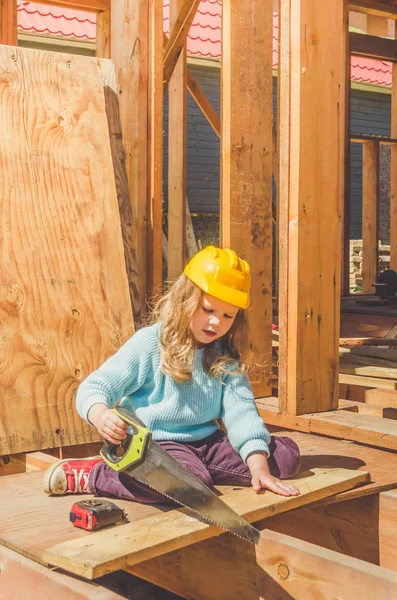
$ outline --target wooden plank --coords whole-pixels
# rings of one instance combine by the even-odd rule
[[[206,118],[216,134],[220,137],[220,118],[204,93],[197,82],[193,77],[189,70],[187,70],[187,89]]]
[[[134,296],[133,310],[135,323],[139,323],[146,305],[145,300],[147,291],[146,268],[147,238],[147,225],[148,215],[147,211],[148,185],[147,165],[148,157],[147,109],[148,103],[148,3],[144,0],[127,0],[123,2],[114,2],[111,11],[111,37],[112,41],[111,54],[115,67],[119,89],[120,123],[123,134],[125,155],[125,166],[128,178],[128,188],[131,205],[131,221],[126,215],[125,220],[128,224],[131,249],[135,254],[138,271],[138,294]],[[140,298],[142,302],[135,303]]]
[[[381,538],[379,530],[379,524],[386,516],[380,505],[382,494],[369,496],[314,508],[304,508],[296,510],[293,514],[289,513],[272,517],[256,525],[267,528],[343,554],[381,566],[385,566],[383,556],[395,549],[392,539]],[[393,569],[396,570],[396,562]]]
[[[393,145],[391,148],[390,169],[390,268],[397,271],[397,146]],[[391,105],[391,134],[393,137],[397,137],[397,66],[393,62],[392,69]],[[397,44],[397,30],[395,25],[394,30],[395,32],[394,36]]]
[[[158,514],[153,518],[139,520],[139,529],[136,523],[126,524],[112,530],[100,531],[88,537],[64,542],[45,549],[43,558],[49,563],[90,579],[121,568],[129,567],[168,552],[220,534],[223,531],[215,526],[210,526],[188,515],[184,509],[180,509]],[[369,475],[364,472],[356,472],[340,469],[310,470],[307,479],[303,473],[296,479],[291,480],[301,491],[301,496],[285,498],[269,492],[256,495],[252,488],[247,488],[231,491],[222,499],[231,507],[250,521],[256,521],[270,515],[297,507],[355,486],[367,480]]]
[[[197,544],[129,570],[135,574],[161,585],[176,593],[188,598],[198,597],[203,600],[213,599],[215,589],[217,599],[243,598],[247,600],[264,600],[270,598],[309,600],[316,600],[320,598],[343,598],[347,600],[371,600],[375,598],[394,598],[397,594],[397,574],[391,571],[288,536],[280,533],[264,530],[261,535],[258,546],[250,548],[244,543],[226,536]]]
[[[167,45],[164,52],[164,66],[163,77],[164,89],[165,91],[179,57],[185,45],[188,34],[196,12],[201,0],[185,0],[181,4],[181,8],[179,14],[171,31]]]
[[[187,136],[186,119],[187,113],[186,90],[187,69],[186,56],[186,44],[181,52],[169,82],[168,91],[168,204],[168,259],[167,264],[168,280],[176,279],[183,271],[186,261],[186,146]],[[177,25],[180,12],[186,0],[170,0],[170,25],[171,29]]]
[[[379,496],[379,561],[381,565],[389,569],[397,570],[397,530],[395,517],[397,508],[397,489],[384,492]]]
[[[11,599],[18,598],[29,598],[34,594],[42,600],[50,600],[54,598],[58,600],[70,600],[74,598],[80,600],[121,600],[125,597],[98,584],[81,580],[53,569],[49,569],[5,547],[0,545],[1,579],[1,593],[3,598]]]
[[[382,388],[390,390],[397,390],[397,381],[390,380],[381,378],[371,377],[349,374],[340,373],[339,378],[340,384],[345,384],[353,386],[360,386],[368,388]]]
[[[290,428],[296,430],[324,435],[337,438],[346,439],[391,450],[397,450],[397,428],[392,419],[385,419],[377,417],[361,415],[350,411],[338,410],[302,415],[291,415],[279,413],[277,398],[264,398],[257,401],[259,413],[267,424]]]
[[[345,53],[346,58],[345,65],[345,116],[344,141],[345,147],[344,151],[345,155],[343,204],[342,235],[341,289],[341,294],[349,294],[350,290],[350,240],[351,218],[351,194],[350,185],[351,157],[351,146],[350,142],[351,128],[351,94],[350,39],[348,34],[349,28],[349,17],[350,13],[348,4],[344,2],[344,17],[345,39],[346,48]]]
[[[349,6],[351,11],[358,12],[370,15],[385,17],[392,19],[396,19],[397,15],[397,5],[393,2],[385,2],[381,0],[349,0]]]
[[[136,250],[136,245],[132,237],[131,225],[133,221],[132,207],[129,193],[128,176],[126,168],[125,151],[125,144],[122,133],[119,100],[119,94],[120,90],[117,81],[113,62],[108,60],[101,60],[100,65],[102,81],[104,89],[106,110],[110,140],[119,211],[124,249],[124,255],[131,302],[135,316],[139,316],[141,312],[141,299],[139,293],[139,275]]]
[[[392,146],[397,144],[397,138],[393,136],[392,137],[388,136],[373,134],[356,134],[358,133],[350,135],[350,142],[362,143],[365,142],[377,142],[381,145],[388,145]],[[367,35],[362,37],[368,37]],[[360,33],[356,35],[361,35]]]
[[[357,413],[360,415],[374,416],[380,418],[397,419],[397,409],[392,407],[385,407],[365,402],[354,402],[350,400],[344,401],[339,399],[339,409]],[[343,403],[348,401],[348,404]]]
[[[148,176],[149,180],[148,201],[148,230],[146,256],[147,272],[147,295],[151,302],[162,292],[161,286],[162,282],[162,228],[163,144],[163,65],[162,61],[163,51],[163,7],[162,0],[150,0],[149,5],[149,65],[148,88]]]
[[[358,347],[351,348],[349,353],[352,357],[359,356],[379,358],[383,359],[387,361],[397,361],[397,349],[384,348],[363,346],[356,346]],[[389,366],[395,366],[394,364]]]
[[[17,32],[17,0],[2,0],[0,7],[0,43],[2,44],[16,46],[18,45]]]
[[[397,408],[397,390],[392,390],[377,388],[366,390],[365,395],[365,401],[374,405],[385,407],[390,407]]]
[[[378,262],[378,214],[379,204],[378,200],[379,196],[379,145],[375,142],[367,142],[363,144],[362,175],[362,280],[363,278],[362,287],[364,293],[370,293],[374,291],[373,284],[376,280],[377,276]]]
[[[273,121],[272,94],[272,0],[242,0],[238,3],[224,3],[222,18],[222,103],[221,171],[221,244],[234,250],[250,264],[252,279],[250,313],[252,347],[256,362],[260,365],[251,379],[256,395],[271,394],[271,362],[272,286],[272,125]]]
[[[0,51],[0,105],[1,119],[0,144],[2,188],[1,211],[8,226],[3,228],[2,251],[3,262],[0,283],[0,317],[3,343],[2,376],[0,384],[0,455],[82,443],[97,440],[99,435],[81,420],[74,408],[74,396],[79,383],[131,336],[134,330],[127,282],[101,73],[97,59],[1,46]]]
[[[388,367],[389,361],[373,358],[369,358],[357,356],[346,356],[348,357],[341,356],[340,363],[340,371],[346,373],[354,373],[376,377],[381,377],[391,379],[397,379],[397,369],[392,367]]]
[[[96,56],[102,58],[110,58],[111,34],[111,17],[110,10],[104,11],[98,13],[96,17]]]
[[[395,62],[397,61],[397,42],[396,40],[379,37],[376,36],[350,32],[349,34],[350,42],[350,48],[352,55],[367,57],[373,58],[377,60],[385,60]]]
[[[340,274],[341,254],[341,217],[344,175],[345,34],[343,2],[333,3],[322,0],[315,3],[307,0],[297,3],[283,0],[280,5],[280,52],[279,56],[280,90],[280,187],[279,192],[280,214],[280,237],[287,239],[280,247],[280,343],[285,349],[280,365],[280,399],[282,411],[294,414],[333,409],[337,406]]]
[[[106,11],[110,10],[111,6],[111,0],[41,0],[40,2],[41,4],[64,7],[65,8],[78,10],[90,12],[99,12]]]

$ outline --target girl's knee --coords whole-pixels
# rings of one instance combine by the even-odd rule
[[[295,441],[286,437],[275,437],[273,439],[275,443],[273,458],[277,466],[277,474],[280,479],[287,479],[292,478],[300,471],[301,460],[299,448]]]

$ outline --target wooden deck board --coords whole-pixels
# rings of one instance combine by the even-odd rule
[[[100,575],[185,546],[192,543],[218,535],[223,531],[214,526],[209,526],[187,515],[185,509],[173,510],[166,507],[150,506],[117,500],[117,504],[126,511],[129,523],[94,533],[88,533],[73,527],[68,520],[69,511],[74,501],[78,500],[79,496],[47,497],[42,490],[42,472],[32,472],[2,478],[0,489],[0,503],[3,511],[0,529],[0,543],[43,564],[69,561],[69,571],[91,578]],[[295,498],[284,498],[268,492],[258,495],[250,488],[236,490],[231,487],[222,486],[218,489],[225,494],[225,501],[250,521],[254,521],[320,500],[364,482],[367,478],[367,473],[348,470],[320,467],[299,475],[296,484],[301,488],[302,496]],[[71,553],[66,560],[62,559],[68,548]]]

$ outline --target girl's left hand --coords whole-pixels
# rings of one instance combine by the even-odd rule
[[[294,486],[286,481],[283,481],[273,476],[265,470],[252,473],[252,485],[256,492],[258,492],[262,489],[265,488],[277,494],[284,496],[296,496],[300,495],[299,489]]]

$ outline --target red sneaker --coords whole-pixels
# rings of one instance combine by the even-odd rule
[[[48,468],[44,476],[44,490],[46,494],[53,495],[59,495],[83,493],[90,493],[88,486],[88,477],[91,470],[95,465],[103,460],[99,457],[91,457],[83,459],[66,459],[58,461]]]

